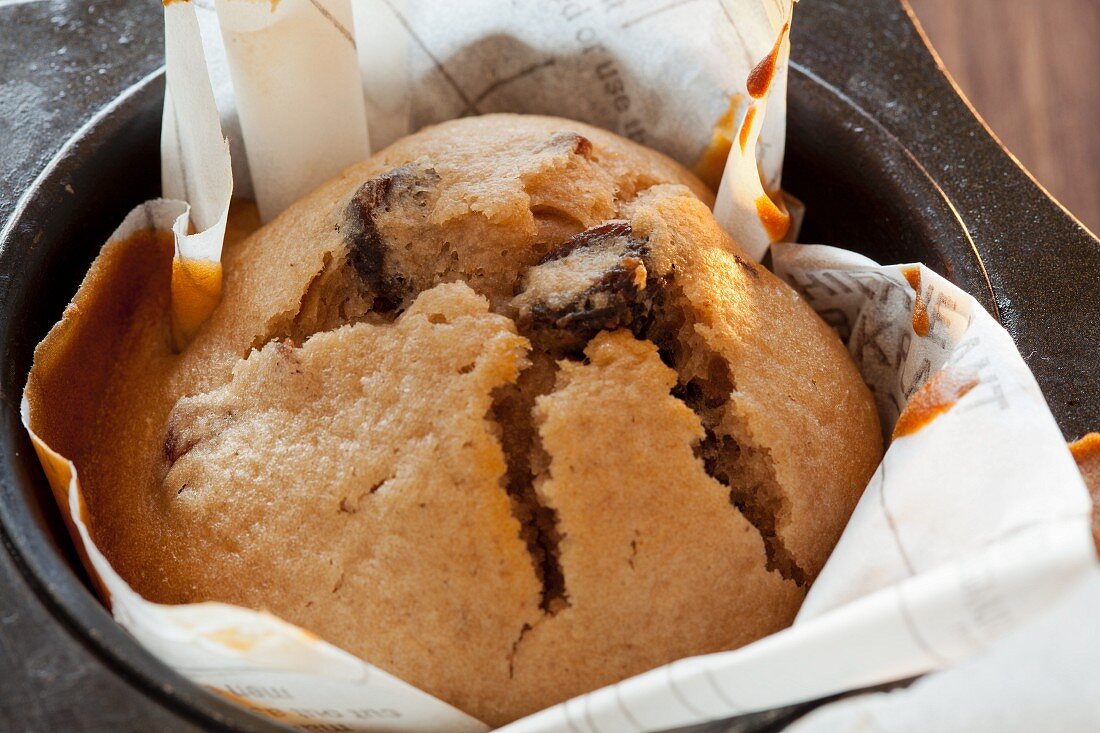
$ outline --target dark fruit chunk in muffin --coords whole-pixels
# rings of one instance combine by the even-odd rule
[[[597,332],[622,328],[640,331],[651,316],[664,284],[663,278],[652,273],[648,261],[650,248],[647,240],[634,237],[629,222],[614,220],[578,233],[549,253],[538,265],[527,270],[518,284],[519,294],[511,301],[517,312],[517,326],[539,344],[551,349],[580,350]]]
[[[415,162],[394,169],[363,184],[350,200],[346,210],[344,236],[348,250],[347,259],[359,276],[376,294],[375,310],[391,310],[424,289],[424,284],[415,282],[415,270],[404,266],[402,259],[412,247],[413,242],[398,241],[382,233],[388,215],[408,216],[408,209],[423,212],[425,218],[440,179],[435,170]]]

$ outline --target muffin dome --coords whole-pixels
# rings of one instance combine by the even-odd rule
[[[41,436],[78,466],[96,542],[123,578],[148,599],[171,604],[215,600],[272,611],[494,726],[678,658],[740,646],[788,625],[835,543],[882,453],[881,433],[871,397],[839,339],[788,286],[747,258],[710,215],[711,192],[687,171],[658,153],[588,125],[546,117],[495,115],[448,122],[409,136],[329,182],[247,238],[225,246],[223,301],[183,353],[172,351],[169,313],[170,243],[148,239],[108,244],[73,305],[98,314],[79,337],[62,323],[40,347],[40,359],[77,341],[104,384],[66,406],[78,420],[43,417]]]

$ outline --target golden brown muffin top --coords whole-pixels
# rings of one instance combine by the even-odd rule
[[[242,242],[225,245],[223,301],[183,353],[173,352],[168,311],[171,243],[148,235],[106,245],[64,319],[40,347],[29,393],[37,433],[79,468],[96,542],[123,578],[148,599],[169,603],[217,600],[270,611],[494,725],[681,657],[737,647],[787,625],[835,542],[882,453],[881,434],[870,395],[839,339],[789,287],[746,257],[713,220],[707,187],[671,160],[600,129],[557,118],[494,115],[453,121],[414,134],[338,176]]]

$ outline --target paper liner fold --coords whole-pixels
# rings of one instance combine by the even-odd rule
[[[172,308],[173,336],[177,348],[183,349],[219,302],[221,291],[221,254],[233,184],[228,142],[222,137],[219,113],[208,73],[199,25],[194,6],[189,2],[172,2],[164,7],[166,71],[165,107],[161,134],[162,193],[165,198],[185,203],[170,227],[175,239],[175,256],[172,279]]]
[[[350,0],[216,0],[216,6],[257,202],[262,220],[267,220],[348,166],[370,156],[370,145],[355,42]]]
[[[746,78],[745,105],[730,150],[716,198],[714,214],[719,223],[754,260],[761,261],[772,243],[784,240],[792,228],[792,218],[780,189],[778,174],[767,174],[762,167],[765,156],[757,157],[762,135],[766,128],[771,138],[769,155],[775,156],[774,145],[785,133],[785,99],[789,44],[790,16],[784,19],[772,48],[761,59]]]
[[[819,709],[790,727],[789,733],[831,733],[835,731],[868,730],[884,733],[902,733],[917,730],[927,733],[950,733],[964,730],[970,733],[1026,733],[1055,730],[1065,733],[1087,733],[1096,730],[1100,715],[1100,682],[1095,673],[1095,662],[1100,656],[1100,635],[1091,632],[1100,602],[1100,574],[1093,570],[1089,577],[1059,599],[1050,610],[991,646],[988,650],[941,673],[925,677],[904,690],[852,697]]]

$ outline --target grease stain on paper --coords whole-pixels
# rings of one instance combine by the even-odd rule
[[[930,378],[907,402],[895,425],[892,437],[895,439],[916,433],[953,407],[961,398],[979,384],[980,380],[977,373],[972,370],[956,367],[945,367]]]
[[[914,291],[914,308],[912,318],[912,326],[916,335],[920,337],[926,337],[930,330],[930,320],[927,306],[921,291],[921,275],[919,266],[903,268],[902,273]]]

